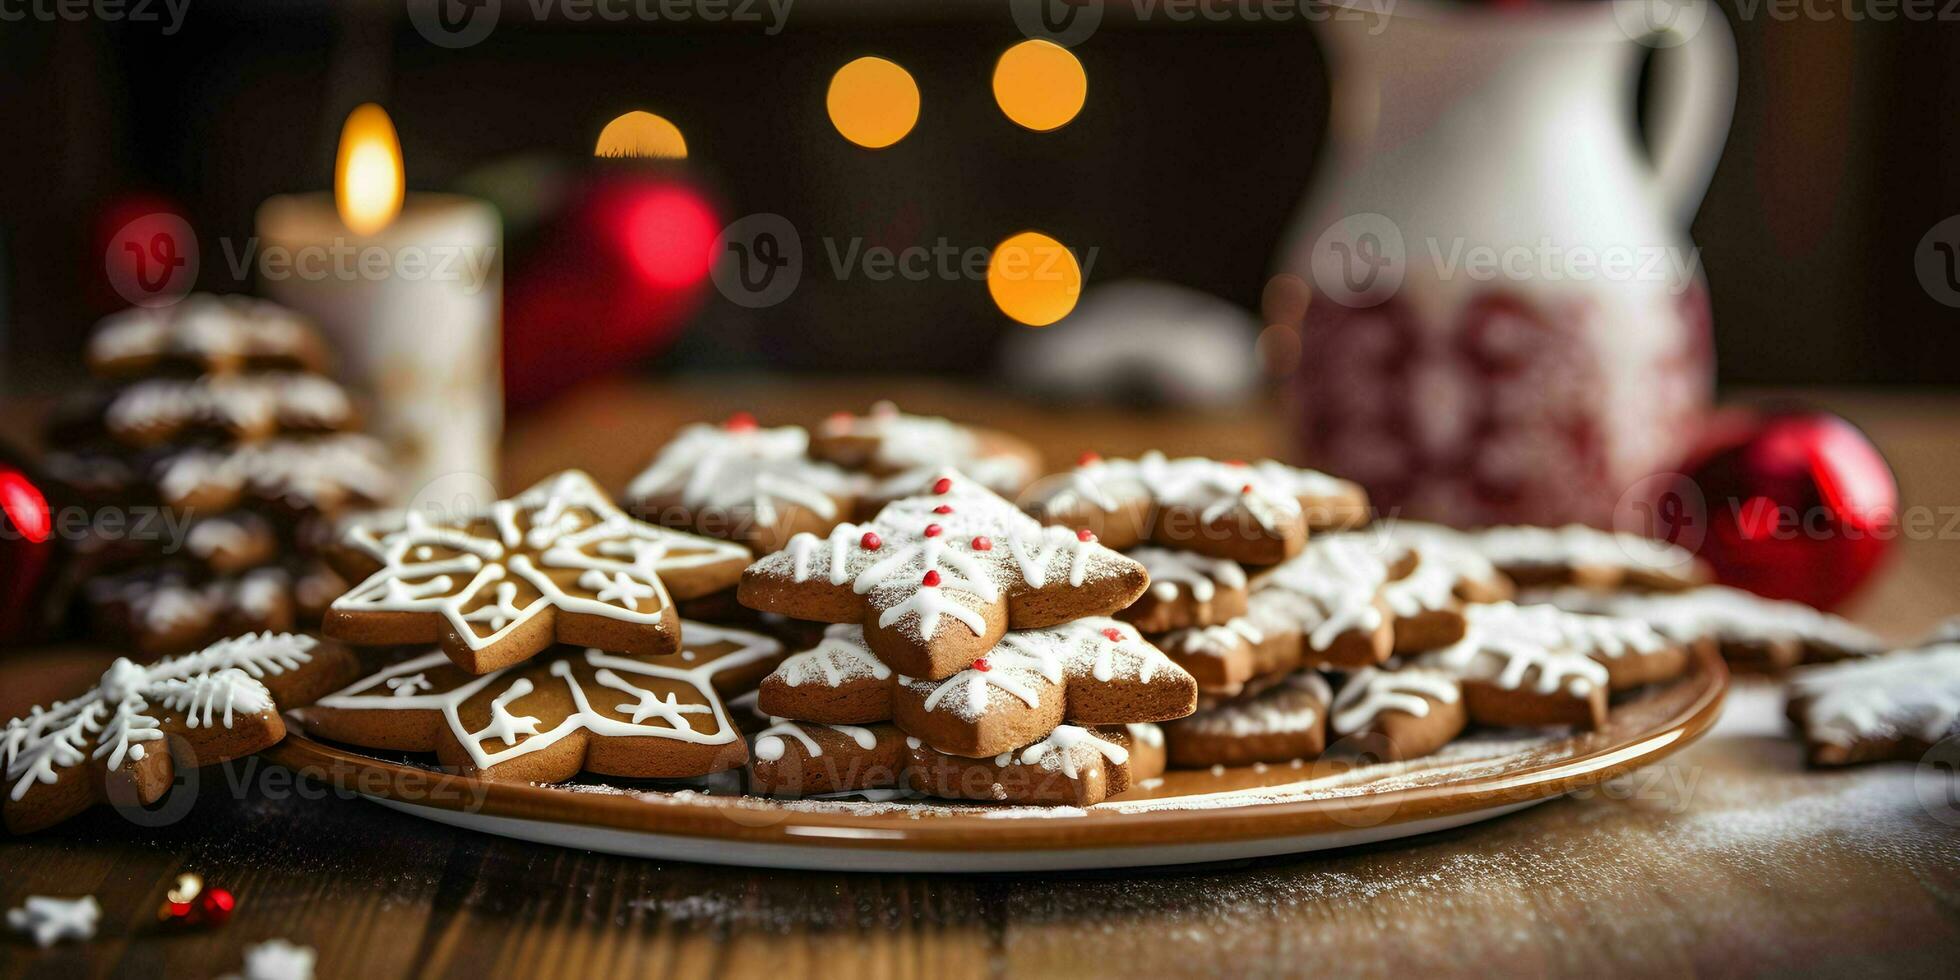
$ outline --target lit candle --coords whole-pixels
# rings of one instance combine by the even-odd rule
[[[399,466],[401,503],[459,486],[494,485],[502,423],[501,346],[502,243],[499,216],[487,202],[458,195],[404,192],[403,160],[393,126],[380,106],[356,108],[342,129],[333,192],[272,196],[257,212],[258,265],[265,295],[314,318],[338,348],[347,381],[370,398],[369,429],[388,444]]]

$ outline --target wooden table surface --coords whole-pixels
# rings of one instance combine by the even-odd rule
[[[39,951],[12,935],[0,941],[0,976],[213,976],[240,968],[246,945],[277,936],[317,948],[321,977],[634,975],[1099,976],[1491,973],[1555,975],[1952,975],[1960,958],[1960,785],[1930,767],[1896,764],[1826,774],[1806,771],[1780,724],[1781,694],[1769,682],[1739,683],[1716,732],[1665,763],[1594,791],[1451,832],[1332,854],[1145,873],[962,877],[765,872],[602,856],[463,833],[363,802],[292,787],[279,769],[248,761],[204,772],[188,814],[152,828],[100,810],[47,833],[0,841],[0,907],[15,908],[28,894],[97,895],[104,919],[96,940]],[[986,394],[917,383],[712,381],[595,387],[513,427],[508,440],[508,485],[576,464],[617,488],[678,423],[746,408],[766,421],[810,421],[885,393],[910,410],[943,411],[1027,434],[1059,465],[1089,447],[1113,455],[1152,447],[1246,457],[1284,451],[1283,424],[1271,411],[1181,417],[1001,404]],[[1907,503],[1955,512],[1960,398],[1810,393],[1868,429],[1898,469]],[[1901,543],[1894,564],[1850,612],[1885,633],[1905,637],[1960,609],[1960,544],[1938,534]],[[106,652],[73,649],[0,651],[0,718],[100,671]],[[157,929],[154,912],[173,875],[195,869],[239,896],[237,917],[223,930],[175,935]]]

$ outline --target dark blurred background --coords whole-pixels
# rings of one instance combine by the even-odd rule
[[[1058,133],[1034,134],[1003,119],[987,86],[995,58],[1020,35],[1003,0],[883,3],[798,0],[777,35],[756,24],[537,22],[529,5],[512,0],[488,40],[460,51],[429,44],[411,27],[400,2],[192,0],[180,31],[165,37],[157,24],[0,22],[0,128],[8,151],[0,165],[0,383],[15,392],[53,389],[79,373],[77,354],[89,324],[121,303],[101,280],[100,228],[132,194],[153,193],[183,209],[204,242],[203,289],[237,291],[214,240],[250,235],[254,208],[271,193],[328,188],[340,122],[358,102],[385,103],[400,132],[411,188],[446,188],[489,163],[529,152],[580,160],[609,118],[649,108],[676,122],[690,143],[689,167],[727,216],[774,211],[811,234],[889,244],[988,246],[1025,227],[1040,227],[1076,249],[1097,248],[1088,284],[1141,275],[1183,284],[1256,308],[1283,231],[1307,189],[1328,113],[1327,73],[1306,23],[1137,24],[1112,11],[1095,36],[1074,48],[1090,78],[1087,108]],[[1933,302],[1914,278],[1912,251],[1930,227],[1960,206],[1960,23],[1749,16],[1724,1],[1738,38],[1741,86],[1727,149],[1693,229],[1711,285],[1722,383],[1950,384],[1960,380],[1960,311]],[[809,275],[789,302],[752,312],[710,296],[684,341],[651,369],[735,365],[784,369],[972,373],[1019,327],[994,310],[983,284],[968,281],[872,282]],[[824,115],[825,84],[840,64],[865,53],[897,59],[917,78],[924,105],[916,130],[891,149],[867,153],[840,140]]]

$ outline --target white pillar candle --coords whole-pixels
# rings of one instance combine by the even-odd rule
[[[400,192],[400,160],[392,129],[376,107],[358,109],[343,136],[341,193],[348,194],[349,138],[370,108],[379,119],[383,159],[355,155],[355,167],[367,167],[368,184],[354,192],[369,198],[355,203],[372,214],[351,231],[331,193],[280,195],[264,201],[257,214],[258,268],[265,295],[315,319],[339,352],[345,380],[368,398],[368,427],[396,456],[401,504],[455,487],[496,485],[503,407],[501,372],[501,223],[489,203],[456,195]],[[377,180],[385,204],[372,204]]]

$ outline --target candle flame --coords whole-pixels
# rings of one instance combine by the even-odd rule
[[[401,210],[404,193],[404,176],[401,151],[396,132],[388,114],[378,105],[369,102],[358,107],[348,116],[341,133],[336,166],[335,189],[336,204],[344,225],[357,234],[371,235],[387,227]]]

